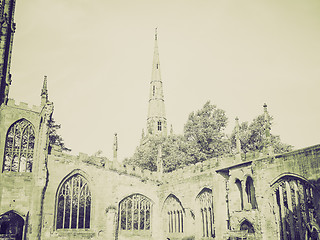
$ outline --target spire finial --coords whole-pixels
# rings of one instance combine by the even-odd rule
[[[271,142],[271,136],[270,129],[271,131],[270,117],[267,109],[267,105],[265,102],[263,106],[264,108],[264,122],[265,138],[266,138],[264,144],[264,148],[265,152],[269,155],[273,155],[274,153],[273,148]]]
[[[117,133],[114,133],[114,137],[113,150],[113,162],[117,162],[117,158],[118,146],[118,142]]]
[[[240,137],[240,133],[239,118],[237,117],[235,118],[236,124],[235,128],[236,132],[236,147],[237,155],[237,159],[241,160],[241,146]]]
[[[157,40],[157,26],[155,29],[155,40]]]
[[[41,103],[44,104],[47,102],[48,102],[48,96],[47,81],[47,76],[45,75],[44,77],[42,90],[41,91]]]

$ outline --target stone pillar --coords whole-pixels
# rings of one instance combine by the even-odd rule
[[[118,218],[117,209],[115,208],[108,208],[106,211],[106,225],[107,227],[106,232],[101,232],[101,234],[99,234],[99,239],[115,239],[116,237],[116,233],[118,230]]]
[[[287,198],[289,213],[289,220],[291,236],[291,239],[295,239],[295,231],[294,227],[293,210],[292,199],[291,190],[290,186],[288,182],[286,182],[286,186]]]
[[[185,213],[183,217],[183,231],[185,236],[190,236],[194,234],[194,220],[191,213],[192,210],[189,208],[185,208]]]
[[[152,208],[151,222],[152,238],[153,239],[157,240],[158,239],[165,239],[164,237],[165,229],[164,222],[165,222],[163,218],[162,219],[161,211],[158,204],[154,204]],[[164,216],[167,217],[166,213]]]
[[[41,239],[42,224],[43,216],[43,207],[46,190],[48,182],[48,170],[47,166],[48,154],[49,138],[49,134],[48,121],[50,121],[51,116],[53,112],[53,104],[49,102],[44,105],[40,117],[40,126],[36,142],[36,148],[34,154],[34,167],[33,171],[34,177],[34,193],[33,195],[31,216],[32,231],[30,239]]]
[[[283,190],[282,186],[279,186],[279,193],[280,203],[281,219],[282,228],[283,240],[287,240],[286,230],[285,217],[285,209],[283,195]]]
[[[213,188],[215,189],[214,194],[214,210],[216,235],[216,239],[224,239],[225,234],[228,230],[228,220],[229,222],[228,213],[228,198],[227,196],[228,192],[226,182],[228,177],[227,173],[220,172],[216,175],[216,179],[214,179]]]

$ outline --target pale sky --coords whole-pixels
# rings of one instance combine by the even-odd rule
[[[266,101],[270,114],[275,118],[272,133],[280,135],[283,142],[294,145],[296,149],[320,143],[320,0],[309,0],[240,0],[229,1],[205,0],[17,0],[15,21],[17,28],[14,40],[11,72],[13,81],[8,97],[35,105],[40,105],[40,93],[44,75],[48,76],[49,98],[55,105],[54,119],[63,126],[60,132],[74,155],[80,152],[92,154],[99,150],[103,150],[103,155],[112,160],[113,133],[117,132],[119,139],[119,160],[131,156],[139,142],[142,130],[146,125],[149,90],[151,76],[154,40],[154,29],[158,26],[158,42],[168,124],[173,124],[174,133],[182,133],[189,113],[202,107],[207,100],[225,110],[229,119],[228,134],[232,130],[236,115],[241,121],[250,121],[263,112],[262,104]]]

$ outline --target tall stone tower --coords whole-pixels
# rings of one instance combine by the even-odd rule
[[[153,135],[166,136],[167,134],[167,122],[165,112],[164,96],[163,91],[163,86],[161,78],[160,69],[160,65],[158,48],[158,44],[157,42],[158,38],[157,33],[157,28],[155,31],[155,41],[153,61],[152,70],[152,75],[150,83],[149,105],[148,109],[147,126],[147,136]]]
[[[10,66],[13,41],[13,38],[15,30],[14,16],[15,6],[16,0],[0,0],[0,37],[1,41],[0,48],[0,105],[4,103],[5,105],[7,102],[9,89],[11,82]]]

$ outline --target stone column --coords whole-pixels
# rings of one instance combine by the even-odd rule
[[[115,208],[110,208],[106,210],[106,225],[107,227],[106,232],[101,232],[103,233],[99,234],[99,239],[116,239],[116,233],[118,229],[118,218],[117,209]]]

